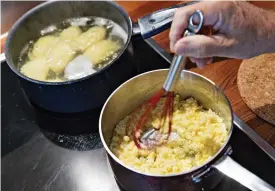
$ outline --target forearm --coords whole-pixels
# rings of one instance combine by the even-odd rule
[[[262,53],[275,53],[275,11],[264,11],[263,14],[263,30],[265,30],[265,32],[263,36],[260,38],[262,38],[261,47],[262,47],[264,52]]]

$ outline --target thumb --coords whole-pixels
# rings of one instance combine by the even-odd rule
[[[191,36],[185,37],[177,41],[175,45],[175,53],[179,55],[183,55],[188,57],[203,58],[210,57],[219,56],[223,55],[224,52],[226,47],[226,40],[224,36],[218,35],[209,36],[201,35],[193,35],[195,36]]]

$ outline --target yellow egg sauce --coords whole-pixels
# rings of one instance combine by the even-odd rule
[[[133,112],[120,121],[115,127],[110,146],[111,151],[127,166],[131,167],[140,172],[153,174],[156,175],[165,175],[182,173],[204,164],[209,159],[224,145],[229,135],[229,130],[227,130],[223,119],[210,109],[204,109],[194,98],[182,99],[180,95],[176,95],[174,101],[174,108],[172,122],[172,132],[177,133],[179,138],[166,141],[167,142],[152,149],[139,149],[135,144],[133,140],[133,130],[137,121],[144,112],[144,108]],[[145,125],[145,129],[154,127],[158,127],[159,124],[165,98],[163,98],[152,112],[150,119]],[[160,131],[165,132],[168,128],[166,124]]]

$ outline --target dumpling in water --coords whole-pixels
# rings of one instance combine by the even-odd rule
[[[96,26],[89,29],[89,30],[83,33],[78,37],[77,36],[76,40],[71,43],[70,43],[73,49],[80,51],[84,51],[91,45],[106,38],[107,33],[106,28],[100,26]]]
[[[81,55],[79,56],[78,56],[69,63],[66,67],[64,73],[65,78],[69,79],[70,80],[74,79],[78,79],[86,76],[96,72],[93,68],[92,66],[92,62],[86,57],[82,55]]]
[[[68,28],[63,30],[60,34],[60,39],[66,42],[69,42],[74,40],[80,35],[81,35],[82,32],[80,28],[76,26],[70,26],[72,27],[68,27]]]
[[[39,38],[39,39],[34,45],[32,51],[28,54],[29,58],[33,60],[34,59],[43,58],[41,57],[46,57],[50,51],[54,48],[56,43],[57,43],[58,39],[57,37],[52,36],[48,35],[50,36],[46,36]]]
[[[111,56],[121,48],[121,46],[119,43],[109,40],[103,40],[93,45],[86,50],[83,55],[88,57],[92,62],[95,66],[96,65],[107,59]]]
[[[44,58],[40,58],[42,59],[39,59],[31,61],[28,62],[21,67],[21,71],[24,75],[28,76],[28,77],[36,80],[45,81],[47,76],[50,69],[48,64],[46,63],[46,59]]]
[[[55,46],[55,47],[51,52],[47,60],[47,62],[49,65],[51,70],[57,74],[57,75],[63,72],[66,66],[73,58],[75,54],[75,52],[68,44],[63,41],[59,41]]]

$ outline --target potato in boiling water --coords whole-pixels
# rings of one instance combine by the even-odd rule
[[[107,33],[106,28],[105,28],[101,26],[96,26],[89,29],[89,30],[81,34],[80,36],[76,38],[76,40],[71,43],[70,43],[73,49],[81,51],[85,51],[88,47],[94,43],[95,43],[106,38]]]
[[[105,18],[93,17],[89,18],[85,17],[73,18],[74,23],[68,20],[61,23],[52,24],[52,25],[42,30],[40,37],[29,42],[24,48],[20,57],[18,66],[26,76],[43,81],[52,82],[66,81],[69,80],[78,79],[96,72],[96,70],[102,68],[111,62],[116,56],[117,51],[124,45],[126,41],[127,33],[117,24]],[[63,29],[63,23],[71,25]],[[42,61],[43,65],[33,65],[37,63]],[[112,24],[112,31],[107,25]],[[93,25],[91,25],[86,21],[92,21]]]
[[[50,69],[48,63],[47,65],[46,60],[45,58],[41,58],[36,60],[30,61],[29,61],[26,63],[21,67],[21,71],[24,75],[28,76],[28,77],[36,80],[45,81],[47,76]]]
[[[88,57],[92,62],[95,66],[96,65],[100,63],[110,56],[111,56],[117,51],[121,48],[121,45],[117,42],[109,40],[103,40],[93,45],[86,50],[83,55]]]
[[[57,74],[59,74],[63,72],[66,66],[73,58],[75,54],[75,52],[68,44],[63,41],[59,41],[51,52],[47,60],[47,62],[49,65],[51,70]]]
[[[58,40],[58,38],[54,36],[52,36],[48,35],[50,36],[46,36],[39,38],[39,39],[34,45],[32,51],[28,54],[29,58],[33,60],[34,59],[43,58],[41,57],[46,57],[48,54],[53,48],[57,42]]]
[[[81,35],[82,32],[80,28],[76,26],[72,26],[68,27],[69,28],[63,30],[60,34],[60,39],[61,39],[66,42],[69,42],[74,40],[80,35]]]

